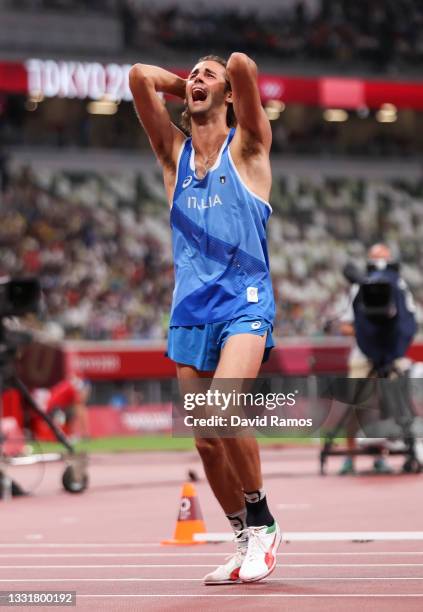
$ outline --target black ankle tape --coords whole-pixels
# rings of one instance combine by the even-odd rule
[[[274,518],[270,512],[267,503],[266,495],[263,498],[253,502],[250,502],[246,500],[247,516],[246,520],[247,526],[261,526],[265,525],[270,526],[274,524]]]

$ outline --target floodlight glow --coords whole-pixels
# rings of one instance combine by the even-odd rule
[[[332,122],[344,122],[348,120],[348,112],[342,109],[326,109],[323,114],[325,121]]]
[[[92,114],[103,115],[113,115],[117,112],[118,108],[117,104],[113,101],[109,100],[95,100],[97,101],[92,101],[87,104],[87,109],[88,113]]]

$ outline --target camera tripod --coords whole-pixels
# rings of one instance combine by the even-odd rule
[[[353,384],[358,385],[358,395],[362,392],[366,383],[374,383],[380,410],[383,415],[382,400],[379,386],[385,384],[381,381],[386,381],[394,375],[397,383],[394,399],[397,408],[401,406],[400,417],[395,420],[401,428],[404,447],[399,450],[389,449],[389,455],[403,455],[405,459],[402,470],[408,473],[419,473],[423,468],[416,455],[415,448],[415,437],[411,430],[414,416],[412,412],[412,401],[409,393],[407,376],[392,363],[379,368],[373,367],[366,378],[361,380],[353,379],[347,379]],[[326,464],[328,456],[347,456],[368,455],[379,456],[381,451],[380,445],[372,444],[365,449],[357,449],[351,450],[335,448],[336,437],[341,436],[351,416],[351,405],[347,405],[344,413],[333,430],[326,434],[320,454],[320,475],[326,475]]]
[[[3,446],[6,439],[1,427],[3,414],[2,395],[4,390],[12,388],[17,390],[24,401],[26,407],[41,418],[48,426],[58,441],[63,445],[67,452],[64,458],[66,466],[62,476],[62,484],[65,490],[71,493],[81,493],[88,487],[87,456],[83,453],[77,453],[65,434],[47,414],[37,405],[26,386],[17,375],[15,369],[15,363],[17,352],[19,347],[31,341],[31,336],[26,332],[10,332],[5,328],[3,320],[0,318],[0,499],[10,496],[20,496],[28,494],[18,483],[8,478],[7,473],[8,466],[12,463],[12,459],[7,457],[3,451]],[[45,464],[46,460],[41,459]]]

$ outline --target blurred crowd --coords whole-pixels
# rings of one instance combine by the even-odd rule
[[[49,11],[61,11],[66,13],[70,13],[102,10],[106,12],[112,12],[116,10],[120,0],[0,0],[0,8],[6,8],[17,10],[36,11],[40,10]]]
[[[342,274],[342,267],[349,261],[356,263],[364,272],[367,246],[382,239],[392,246],[392,250],[401,261],[402,274],[417,302],[419,323],[423,323],[423,280],[421,274],[423,259],[423,181],[394,181],[342,178],[301,179],[297,177],[274,179],[272,202],[275,212],[269,227],[272,269],[277,308],[276,330],[279,335],[320,335],[324,329],[336,331],[338,318],[345,312],[347,284]]]
[[[167,228],[164,221],[156,222],[154,215],[145,215],[134,206],[120,207],[122,201],[135,200],[135,183],[129,193],[124,192],[126,177],[72,176],[35,177],[27,168],[17,176],[11,177],[3,194],[0,234],[0,274],[23,275],[35,275],[40,278],[46,303],[45,319],[56,323],[68,337],[82,337],[92,339],[163,338],[173,279]]]
[[[138,3],[129,1],[120,8],[126,46],[145,49],[147,45],[160,43],[181,50],[206,51],[212,49],[227,51],[235,49],[247,52],[270,55],[275,58],[292,58],[310,61],[331,61],[345,65],[366,62],[379,70],[393,67],[396,62],[421,63],[423,58],[423,3],[418,0],[360,0],[353,2],[346,0],[320,0],[317,12],[310,12],[303,1],[285,8],[283,2],[278,9],[267,13],[243,10],[241,3],[223,9],[205,3],[186,11],[176,4],[165,11],[144,5],[140,11]]]
[[[1,204],[2,223],[0,227],[0,275],[35,275],[40,278],[45,298],[45,320],[54,325],[58,337],[94,339],[164,339],[166,334],[173,283],[173,274],[168,213],[160,176],[124,173],[114,174],[37,172],[25,168],[11,174],[3,189]],[[419,308],[419,320],[423,321],[423,286],[421,272],[423,261],[423,181],[384,181],[349,179],[307,179],[275,176],[272,200],[274,211],[269,227],[270,257],[277,308],[275,335],[324,335],[328,322],[339,316],[349,287],[342,275],[342,265],[351,259],[364,264],[366,247],[381,237],[401,253],[403,276],[409,284]]]
[[[423,2],[419,0],[316,0],[314,10],[304,1],[281,3],[277,9],[266,9],[265,2],[252,11],[241,3],[229,3],[224,7],[202,2],[193,4],[190,8],[177,2],[162,5],[139,0],[75,0],[14,0],[8,3],[15,9],[50,9],[68,11],[108,11],[121,20],[123,44],[128,50],[149,50],[162,46],[184,51],[193,49],[197,53],[216,51],[227,52],[235,49],[253,53],[263,54],[276,58],[302,59],[308,62],[329,61],[342,66],[365,64],[376,70],[398,69],[405,64],[408,68],[421,65],[423,58]]]

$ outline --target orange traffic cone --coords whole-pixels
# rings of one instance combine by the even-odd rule
[[[194,485],[191,483],[185,483],[182,487],[180,505],[178,513],[177,521],[173,539],[165,540],[160,543],[164,545],[190,545],[204,543],[193,539],[194,533],[205,533],[206,530],[199,503]]]

